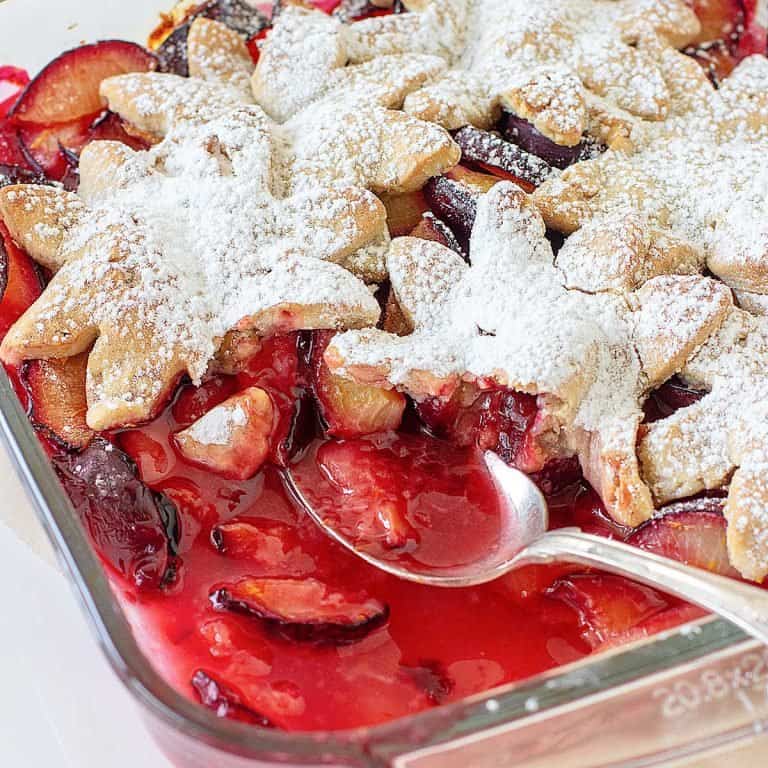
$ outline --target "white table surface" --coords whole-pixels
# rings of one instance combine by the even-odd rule
[[[169,768],[169,762],[161,755],[144,730],[135,705],[112,672],[96,644],[67,580],[55,568],[41,530],[2,447],[0,447],[0,520],[12,521],[15,533],[0,521],[0,582],[4,599],[0,613],[0,767],[18,768]],[[82,43],[115,36],[143,42],[159,10],[173,5],[172,0],[9,0],[0,0],[0,64],[15,64],[36,72],[57,53]]]

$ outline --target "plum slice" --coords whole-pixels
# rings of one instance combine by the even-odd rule
[[[30,418],[34,426],[57,444],[69,451],[81,450],[87,446],[95,435],[86,423],[85,416],[87,411],[86,390],[86,374],[88,352],[69,358],[27,361],[21,369],[21,379],[30,395]]]
[[[318,0],[312,4],[317,7],[330,12],[345,22],[355,22],[374,16],[387,15],[393,13],[401,13],[405,11],[402,3],[397,0],[391,3],[381,2],[375,3],[368,0]]]
[[[669,417],[678,410],[692,405],[701,399],[706,393],[705,391],[697,390],[688,386],[679,377],[675,376],[656,389],[651,392],[644,405],[645,423],[651,423]]]
[[[543,159],[526,151],[518,145],[504,139],[497,134],[475,128],[471,126],[467,126],[455,132],[454,139],[462,150],[462,160],[481,167],[485,171],[514,182],[530,193],[551,175],[551,166]]]
[[[180,26],[176,27],[163,41],[156,51],[160,72],[175,74],[182,77],[188,77],[189,73],[187,45],[191,22],[185,22]]]
[[[202,14],[206,17],[224,24],[239,33],[250,38],[262,31],[268,24],[268,20],[264,14],[244,0],[213,0],[205,3],[202,9]]]
[[[37,266],[27,255],[16,246],[4,225],[0,220],[0,259],[2,279],[4,290],[0,307],[0,339],[10,327],[28,308],[39,296],[42,290],[42,281]]]
[[[97,436],[82,453],[54,456],[53,462],[60,479],[95,546],[102,558],[120,574],[140,589],[158,588],[164,583],[170,566],[169,547],[171,542],[167,529],[173,522],[173,505],[165,497],[152,491],[138,479],[136,468],[127,455],[103,438]]]
[[[82,46],[64,53],[51,62],[29,83],[9,114],[17,124],[51,125],[65,123],[100,112],[105,106],[99,92],[101,81],[109,77],[132,72],[150,71],[156,68],[157,62],[153,55],[141,46],[127,41],[111,40]]]
[[[66,176],[76,174],[79,164],[79,152],[89,140],[90,116],[65,123],[50,126],[20,125],[18,129],[18,139],[23,155],[43,172],[47,178],[56,181],[62,181]]]
[[[450,399],[430,398],[417,404],[417,411],[422,420],[435,434],[463,447],[475,445],[483,450],[493,450],[506,462],[526,471],[539,471],[542,467],[542,461],[534,446],[532,434],[538,412],[535,396],[496,386],[483,389],[472,383],[462,383]]]
[[[314,390],[318,400],[321,414],[327,426],[327,433],[336,437],[349,438],[370,434],[395,430],[400,426],[406,405],[405,397],[397,392],[376,387],[359,384],[332,373],[325,362],[324,353],[333,336],[334,332],[318,332],[314,336],[311,360]]]
[[[651,588],[614,575],[597,573],[573,575],[559,580],[548,592],[549,596],[565,603],[577,612],[584,639],[593,650],[600,650],[643,638],[705,615],[703,609],[680,602]]]
[[[266,716],[243,704],[243,697],[232,688],[222,683],[209,673],[199,668],[193,675],[191,684],[202,704],[213,711],[218,717],[230,719],[265,728],[274,728],[275,724]]]
[[[463,253],[468,253],[469,247],[469,242],[477,211],[477,194],[466,186],[446,176],[439,176],[429,180],[424,188],[424,193],[432,211],[437,217],[448,224],[460,245]]]
[[[155,56],[140,46],[126,41],[110,40],[83,46],[66,52],[47,65],[26,87],[10,112],[9,119],[17,129],[22,148],[52,179],[61,180],[74,165],[62,150],[64,148],[76,154],[92,138],[91,129],[94,119],[106,108],[99,91],[102,80],[111,76],[132,72],[152,71],[158,66]]]
[[[362,592],[352,593],[333,588],[313,578],[300,579],[245,577],[236,582],[219,586],[210,593],[211,604],[217,611],[231,611],[262,620],[279,634],[294,641],[321,644],[346,644],[358,641],[387,621],[389,611],[386,605]]]
[[[459,165],[444,175],[430,179],[424,187],[424,195],[433,213],[450,227],[465,255],[469,253],[469,243],[476,215],[478,196],[487,192],[500,181],[499,176],[478,172]]]
[[[696,40],[682,51],[695,59],[707,72],[710,79],[716,87],[729,76],[742,58],[754,54],[766,55],[766,30],[757,17],[757,0],[693,0],[693,7],[701,23],[701,30]]]
[[[149,148],[149,143],[143,139],[128,133],[122,120],[114,113],[106,112],[97,116],[96,120],[92,121],[91,117],[81,118],[71,122],[47,127],[30,126],[22,125],[19,130],[19,141],[25,155],[51,179],[61,182],[68,191],[75,191],[79,185],[79,155],[85,145],[95,140],[107,140],[118,141],[136,150],[143,150]]]
[[[315,569],[315,560],[303,550],[296,529],[286,524],[271,520],[255,518],[239,517],[217,525],[211,530],[211,541],[215,549],[221,554],[234,559],[245,559],[258,566],[260,576],[269,575],[299,577],[307,575]]]
[[[526,152],[539,158],[548,165],[562,170],[575,163],[584,160],[593,158],[605,150],[604,146],[590,138],[586,138],[578,145],[571,147],[559,145],[552,141],[541,133],[529,122],[510,113],[505,113],[500,124],[501,134],[509,141],[517,145]]]
[[[461,247],[451,229],[442,221],[430,212],[426,212],[422,217],[417,226],[410,232],[410,236],[439,243],[461,255]]]
[[[687,564],[726,576],[739,578],[738,572],[730,563],[727,550],[726,535],[727,523],[723,514],[724,502],[722,498],[705,497],[676,503],[667,507],[656,517],[644,524],[631,535],[628,542],[641,548]]]

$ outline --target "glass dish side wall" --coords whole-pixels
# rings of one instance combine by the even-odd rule
[[[503,768],[507,765],[548,766],[556,755],[560,768],[659,764],[666,760],[749,739],[768,722],[768,653],[725,622],[712,620],[645,641],[632,648],[616,650],[536,678],[377,728],[307,735],[263,731],[220,719],[176,693],[158,676],[137,645],[101,567],[4,372],[0,376],[0,429],[39,515],[65,568],[69,571],[92,626],[111,664],[143,709],[151,732],[179,768],[251,768],[282,765],[389,766],[400,768],[449,768],[468,765],[478,768]]]

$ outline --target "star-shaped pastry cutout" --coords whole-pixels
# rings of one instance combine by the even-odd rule
[[[272,30],[262,44],[259,59],[251,81],[254,98],[275,120],[285,121],[312,103],[331,94],[358,92],[386,107],[400,108],[406,95],[443,72],[446,67],[445,59],[426,53],[389,53],[370,50],[364,58],[360,58],[360,36],[367,27],[367,21],[349,26],[319,11],[287,5],[276,18]],[[380,43],[383,39],[377,34],[376,38]]]
[[[570,234],[590,221],[621,211],[632,210],[652,227],[659,238],[673,237],[687,242],[702,263],[736,291],[736,295],[753,309],[766,304],[758,298],[768,293],[768,174],[765,170],[765,158],[768,147],[768,60],[760,55],[743,60],[717,91],[694,60],[668,49],[661,56],[669,62],[670,114],[663,123],[636,122],[629,138],[594,159],[573,165],[558,178],[546,181],[535,193],[535,199],[549,226]]]
[[[395,239],[388,258],[391,280],[398,302],[415,331],[401,338],[375,329],[354,330],[337,336],[325,354],[333,371],[368,384],[401,389],[416,397],[448,397],[461,380],[495,383],[539,396],[541,440],[579,454],[585,474],[617,520],[634,526],[651,516],[654,508],[650,492],[641,477],[636,454],[637,432],[643,417],[641,403],[647,393],[682,367],[695,349],[717,328],[731,304],[730,291],[719,282],[696,275],[653,277],[636,290],[593,293],[567,289],[568,277],[556,266],[541,217],[530,200],[516,186],[502,182],[480,199],[470,245],[471,267],[459,255],[437,243],[410,238]]]
[[[283,157],[283,163],[274,164],[273,188],[286,194],[302,186],[312,187],[318,183],[362,187],[375,193],[397,194],[415,191],[423,187],[427,180],[455,166],[461,157],[459,148],[442,128],[381,106],[375,95],[357,90],[339,92],[314,103],[281,125],[271,124],[274,150]],[[160,138],[176,123],[206,123],[242,103],[243,93],[226,85],[229,80],[219,72],[209,72],[206,80],[159,73],[133,74],[111,78],[102,84],[102,91],[111,109],[121,115],[136,130],[149,137]],[[345,256],[344,265],[368,281],[379,281],[386,276],[383,259],[389,239],[385,218],[381,217],[369,240],[356,252]],[[236,34],[216,22],[197,19],[192,26],[191,37],[199,30],[216,29],[216,37]],[[200,70],[190,62],[191,72]],[[213,58],[209,48],[206,58]],[[230,60],[225,52],[222,59]]]
[[[186,372],[198,381],[220,347],[229,350],[232,338],[300,329],[370,325],[378,318],[378,306],[368,288],[355,275],[371,280],[383,278],[383,256],[388,244],[385,208],[372,192],[408,192],[458,162],[459,149],[442,129],[380,106],[376,99],[360,93],[324,99],[280,126],[255,105],[245,89],[245,46],[237,34],[218,23],[198,18],[189,32],[191,78],[155,73],[150,77],[127,75],[104,80],[100,89],[110,108],[156,145],[147,152],[134,152],[114,142],[94,142],[82,152],[79,195],[31,186],[6,188],[0,197],[0,214],[13,235],[35,259],[56,273],[43,295],[10,331],[1,348],[5,360],[71,356],[94,344],[88,363],[88,424],[98,430],[148,419],[157,409],[178,376]]]
[[[338,264],[368,240],[384,214],[380,202],[365,189],[324,184],[301,185],[283,195],[276,183],[281,162],[269,118],[257,107],[240,106],[210,121],[196,124],[182,121],[169,125],[166,139],[148,152],[135,152],[116,142],[93,142],[82,152],[80,195],[49,187],[19,186],[0,190],[0,214],[14,237],[34,259],[56,273],[44,293],[10,330],[1,347],[5,361],[75,355],[93,345],[88,364],[88,425],[97,430],[149,419],[182,372],[199,381],[228,331],[249,329],[264,335],[304,328],[353,327],[375,323],[379,307],[364,283]]]
[[[658,51],[666,46],[682,47],[695,38],[700,28],[697,17],[683,0],[537,0],[448,0],[441,2],[425,0],[414,4],[423,12],[369,20],[350,28],[358,43],[350,46],[358,59],[374,53],[435,50],[435,41],[448,40],[453,57],[451,70],[442,78],[405,98],[405,111],[453,130],[469,124],[482,128],[494,125],[504,107],[529,121],[554,142],[572,146],[578,144],[587,130],[603,139],[611,137],[630,115],[649,120],[665,119],[668,109],[668,90],[665,81],[665,64]]]
[[[756,317],[734,307],[721,327],[686,364],[681,373],[687,384],[707,392],[702,399],[662,420],[645,425],[639,447],[642,470],[656,501],[662,503],[730,485],[725,511],[728,522],[727,536],[731,561],[745,577],[761,582],[768,573],[768,412],[768,319]]]

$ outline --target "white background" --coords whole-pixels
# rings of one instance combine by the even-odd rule
[[[11,521],[31,549],[0,521],[0,668],[0,767],[15,768],[169,768],[169,763],[162,757],[144,731],[135,706],[106,663],[95,642],[66,579],[52,565],[32,511],[0,445],[0,520]],[[173,0],[53,0],[0,0],[0,63],[27,67],[33,74],[59,52],[85,42],[114,37],[144,41],[160,9],[171,7]]]

